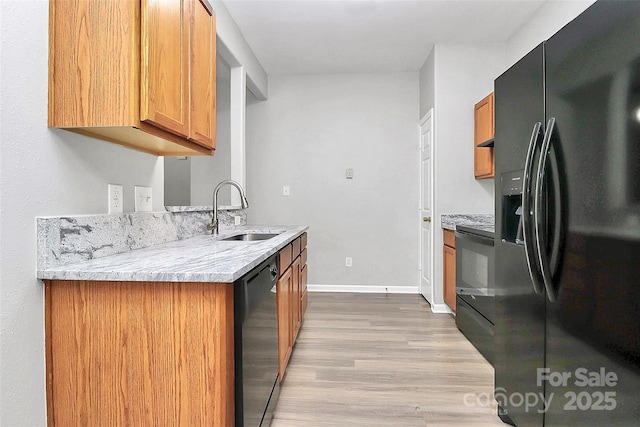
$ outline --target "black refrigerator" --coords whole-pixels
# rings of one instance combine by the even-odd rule
[[[495,342],[495,397],[501,419],[518,426],[640,426],[640,2],[600,0],[495,80],[496,243],[495,248],[496,305]]]

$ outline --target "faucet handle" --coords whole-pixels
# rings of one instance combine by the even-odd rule
[[[218,234],[218,221],[219,220],[215,219],[209,224],[208,224],[206,228],[208,232],[209,232],[212,234]]]

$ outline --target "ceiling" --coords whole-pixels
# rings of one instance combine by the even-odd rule
[[[505,41],[534,14],[545,1],[515,0],[490,1],[486,0],[249,0],[223,0],[228,10],[268,74],[301,74],[418,71],[435,43],[469,43]]]

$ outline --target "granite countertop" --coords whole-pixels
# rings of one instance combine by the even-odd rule
[[[494,231],[495,218],[493,214],[441,214],[441,224],[442,228],[455,231],[457,226],[464,226],[474,228],[493,233]]]
[[[463,226],[469,228],[476,230],[485,231],[490,233],[494,233],[495,231],[495,227],[492,223],[491,225],[487,224],[472,224],[474,225],[469,225]]]
[[[219,236],[199,235],[189,238],[156,245],[81,262],[38,270],[37,275],[39,279],[71,280],[112,281],[212,282],[233,282],[238,279],[299,236],[309,228],[305,226],[247,226],[222,232]],[[268,240],[247,242],[243,241],[222,241],[221,239],[246,232],[259,233],[278,233],[279,235]]]

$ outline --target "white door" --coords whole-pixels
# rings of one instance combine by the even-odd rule
[[[433,250],[432,237],[433,182],[432,156],[433,150],[433,107],[427,113],[420,123],[420,175],[421,179],[420,188],[420,275],[420,292],[430,304],[434,303],[433,298],[434,294],[433,287],[432,266]]]

